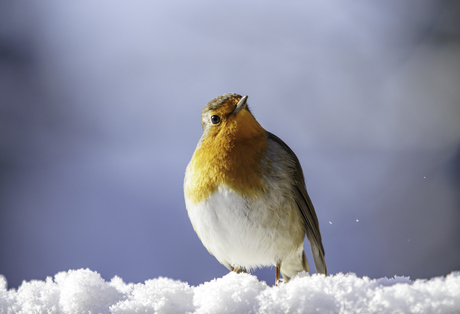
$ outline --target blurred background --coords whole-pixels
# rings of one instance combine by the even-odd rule
[[[349,272],[374,278],[397,275],[424,279],[460,270],[460,3],[456,1],[416,0],[379,1],[176,1],[0,1],[0,273],[6,277],[10,288],[19,286],[23,280],[41,279],[69,269],[90,268],[108,280],[117,274],[126,282],[140,282],[161,276],[180,280],[195,285],[226,274],[227,270],[208,254],[191,227],[184,204],[182,186],[185,169],[201,135],[200,112],[209,100],[228,91],[249,96],[248,104],[263,127],[281,137],[296,153],[302,164],[308,188],[319,218],[330,273]],[[274,268],[255,272],[259,278],[273,284]]]

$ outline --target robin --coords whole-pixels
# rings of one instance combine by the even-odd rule
[[[309,271],[309,267],[304,251],[305,233],[309,241],[317,272],[328,275],[324,255],[324,251],[317,216],[307,191],[300,163],[293,151],[278,137],[264,129],[253,116],[247,105],[247,97],[232,93],[226,93],[212,100],[202,109],[201,120],[204,132],[186,169],[184,184],[185,202],[189,217],[196,233],[210,254],[231,271],[246,272],[258,267],[276,266],[276,284],[278,284],[281,273],[286,282],[301,271]]]

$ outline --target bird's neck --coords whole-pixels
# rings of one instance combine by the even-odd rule
[[[196,202],[205,199],[217,189],[219,185],[223,184],[243,196],[250,197],[254,197],[264,189],[263,180],[263,173],[261,164],[264,157],[264,153],[268,148],[266,137],[266,132],[255,119],[250,112],[246,110],[242,110],[234,120],[230,121],[222,128],[217,132],[207,134],[195,152],[189,170],[194,183],[187,192],[190,197]]]

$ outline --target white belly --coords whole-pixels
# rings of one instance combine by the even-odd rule
[[[186,203],[190,219],[195,230],[207,250],[226,266],[237,266],[244,267],[249,270],[258,267],[276,265],[277,261],[282,261],[290,254],[303,248],[304,233],[300,215],[297,208],[292,208],[293,204],[276,193],[265,195],[259,198],[251,199],[244,198],[235,193],[225,186],[221,185],[215,193],[206,200],[196,205]]]

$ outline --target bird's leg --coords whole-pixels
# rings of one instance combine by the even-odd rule
[[[239,271],[240,267],[238,266],[237,266],[233,268],[233,270],[235,273],[239,273]]]
[[[275,286],[278,286],[279,281],[280,277],[280,272],[281,262],[277,262],[276,267],[275,283]]]

